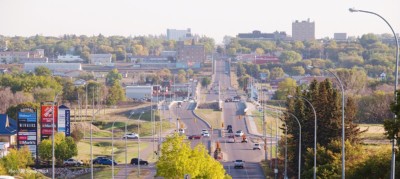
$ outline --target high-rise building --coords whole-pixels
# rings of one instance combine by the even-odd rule
[[[271,33],[261,33],[261,31],[255,30],[251,33],[239,33],[237,36],[237,38],[244,39],[261,40],[269,40],[273,41],[280,40],[285,40],[287,37],[286,32],[278,32],[278,31]]]
[[[292,39],[297,41],[310,40],[314,40],[315,38],[315,22],[310,22],[310,19],[306,20],[308,21],[301,21],[301,22],[297,20],[296,21],[292,23]]]
[[[191,29],[189,28],[186,30],[169,29],[167,29],[167,39],[170,40],[180,41],[181,40],[187,40],[192,38]]]

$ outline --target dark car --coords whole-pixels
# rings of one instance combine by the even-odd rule
[[[192,135],[187,138],[190,140],[196,139],[200,139],[203,137],[200,135]]]
[[[134,165],[139,165],[137,164],[144,165],[148,165],[148,161],[143,160],[136,158],[132,158],[131,160],[131,164]]]
[[[227,102],[232,102],[232,98],[228,98],[224,101]]]
[[[227,125],[227,130],[232,129],[232,125]]]
[[[107,159],[109,158],[104,156],[100,156],[94,159],[93,160],[93,164],[99,164],[99,161],[102,159]]]
[[[113,165],[118,165],[115,161],[111,161],[113,160],[106,158],[104,158],[98,161],[100,162],[97,164],[106,165],[112,165],[113,162],[115,164]]]

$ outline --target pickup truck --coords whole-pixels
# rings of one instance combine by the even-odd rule
[[[235,170],[237,168],[244,168],[244,162],[246,161],[240,160],[235,160],[234,162],[234,166]]]

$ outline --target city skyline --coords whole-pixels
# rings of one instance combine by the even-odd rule
[[[209,0],[195,0],[191,1],[177,0],[165,1],[155,0],[135,2],[126,0],[118,1],[82,1],[72,0],[66,1],[36,0],[38,1],[18,0],[14,1],[2,0],[0,4],[0,20],[2,24],[0,35],[11,36],[32,36],[38,34],[46,36],[60,36],[66,34],[86,35],[90,36],[101,34],[108,36],[116,35],[127,36],[154,35],[166,35],[166,29],[191,29],[193,34],[202,35],[214,38],[217,43],[221,43],[224,35],[236,37],[237,33],[247,33],[257,29],[262,32],[271,33],[277,31],[283,31],[292,36],[292,22],[297,20],[301,21],[309,19],[315,23],[315,34],[317,39],[328,37],[333,38],[334,33],[346,33],[350,36],[358,36],[369,33],[380,34],[386,33],[391,34],[390,30],[380,18],[363,13],[349,13],[348,8],[354,8],[376,12],[388,20],[396,32],[400,32],[400,24],[399,13],[395,8],[400,6],[400,1],[388,0],[379,1],[367,0],[340,0],[329,2],[324,2],[316,0],[294,1],[285,0],[271,3],[260,0],[255,0],[248,2],[235,2],[223,0],[214,2]]]

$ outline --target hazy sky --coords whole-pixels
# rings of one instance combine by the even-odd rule
[[[334,32],[345,32],[352,36],[357,36],[368,33],[391,33],[389,27],[380,19],[376,16],[364,13],[349,13],[348,8],[353,7],[378,13],[389,21],[396,32],[400,32],[400,0],[140,0],[12,0],[0,0],[0,34],[8,36],[29,36],[37,34],[48,36],[59,36],[65,34],[90,35],[96,35],[100,33],[107,36],[113,35],[134,36],[151,34],[155,35],[166,34],[166,28],[183,29],[192,28],[192,33],[212,37],[218,42],[222,42],[223,35],[235,36],[239,33],[244,33],[256,30],[269,33],[276,31],[284,31],[291,36],[291,23],[296,20],[305,20],[309,18],[316,23],[316,38],[333,37]]]

